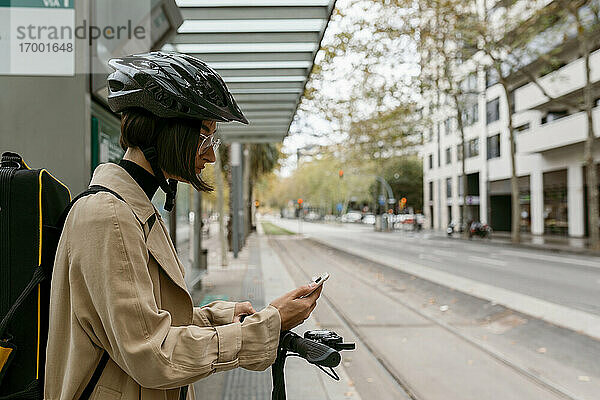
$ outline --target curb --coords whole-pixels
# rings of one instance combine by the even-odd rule
[[[554,247],[546,245],[521,243],[514,244],[509,241],[499,241],[492,238],[491,240],[482,239],[482,243],[486,244],[499,246],[535,250],[539,250],[554,253],[600,257],[600,252],[589,249],[578,249],[566,246],[562,247]],[[456,240],[473,243],[477,243],[479,242],[454,236],[450,237],[438,235],[435,234],[430,237],[435,240]]]

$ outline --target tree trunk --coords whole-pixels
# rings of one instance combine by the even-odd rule
[[[215,152],[216,159],[215,164],[215,176],[217,191],[217,197],[219,220],[219,236],[221,260],[221,265],[225,267],[228,263],[227,253],[228,255],[228,248],[227,237],[225,229],[224,190],[224,185],[221,158],[219,152]]]
[[[519,244],[521,239],[520,234],[520,216],[521,212],[520,208],[519,189],[516,162],[516,146],[513,125],[513,117],[512,113],[513,103],[508,85],[505,81],[501,81],[507,99],[508,109],[508,126],[510,142],[511,174],[511,206],[512,210],[511,227],[511,240],[513,244]],[[498,71],[500,75],[502,71]]]
[[[587,185],[589,233],[589,244],[591,249],[596,250],[600,250],[599,204],[598,203],[598,183],[597,170],[594,161],[594,153],[593,155],[595,137],[592,112],[593,108],[592,86],[591,79],[590,52],[584,38],[580,43],[584,54],[586,73],[586,84],[584,91],[585,110],[588,124],[588,134],[585,142],[584,155],[587,177]]]
[[[460,225],[463,229],[463,235],[468,238],[469,232],[469,228],[467,225],[467,206],[468,184],[466,170],[466,147],[464,129],[464,123],[462,119],[462,111],[457,93],[453,95],[455,103],[456,112],[458,128],[460,133],[462,150],[461,160],[462,188],[462,202],[463,204]]]

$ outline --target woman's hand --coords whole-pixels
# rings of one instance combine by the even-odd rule
[[[233,322],[240,322],[241,318],[240,317],[254,314],[256,312],[252,306],[250,302],[246,301],[247,302],[240,302],[236,303],[234,310],[234,315]]]
[[[303,323],[310,315],[316,306],[316,302],[322,291],[322,285],[315,290],[313,285],[304,285],[290,292],[271,302],[271,305],[278,309],[281,320],[281,330],[289,330]],[[308,297],[301,297],[306,295],[313,291]]]

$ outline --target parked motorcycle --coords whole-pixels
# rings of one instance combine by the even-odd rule
[[[456,224],[454,222],[450,222],[447,227],[446,233],[447,231],[447,236],[451,237],[454,232],[454,231]]]
[[[478,222],[472,222],[469,228],[469,238],[470,240],[473,236],[477,236],[483,238],[490,238],[491,236],[492,229],[488,224],[484,224],[480,222],[476,221]]]

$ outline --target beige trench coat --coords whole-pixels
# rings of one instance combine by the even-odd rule
[[[69,214],[59,244],[55,262],[51,289],[49,338],[47,349],[45,399],[78,399],[92,375],[105,349],[110,358],[90,399],[112,399],[177,400],[181,388],[213,373],[240,367],[253,370],[264,370],[275,361],[281,322],[277,309],[270,306],[245,319],[243,323],[233,323],[234,302],[216,302],[202,308],[194,307],[184,281],[184,269],[176,254],[163,222],[144,192],[128,173],[117,164],[101,164],[94,172],[91,185],[102,185],[120,194],[125,202],[104,191],[79,199]],[[156,221],[150,229],[148,219],[156,214]],[[195,399],[190,385],[187,399]]]

